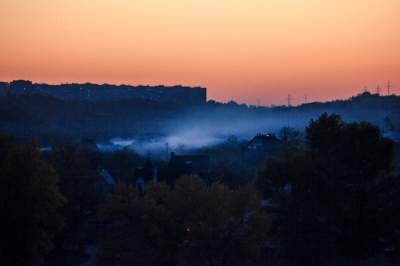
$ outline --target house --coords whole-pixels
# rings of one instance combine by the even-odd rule
[[[246,159],[251,160],[263,160],[266,156],[271,154],[275,152],[279,147],[281,143],[281,142],[275,135],[271,134],[259,134],[249,141],[246,147],[245,156]]]
[[[209,156],[205,155],[177,155],[172,151],[169,164],[170,171],[174,173],[175,177],[178,177],[184,175],[193,175],[204,176],[209,173],[209,168],[210,160]]]
[[[110,191],[115,184],[116,183],[114,178],[106,169],[102,169],[99,173],[99,174],[102,178],[100,186],[100,190],[104,193],[106,193]]]
[[[151,181],[155,185],[158,181],[158,169],[157,167],[153,167],[151,163],[146,163],[148,164],[144,167],[140,167],[136,169],[135,174],[135,186],[138,192],[143,193],[145,192],[145,184],[149,181]]]
[[[273,135],[271,134],[258,134],[248,143],[247,148],[249,151],[260,152],[272,152],[280,144],[280,140]]]

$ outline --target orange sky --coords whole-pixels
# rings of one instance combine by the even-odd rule
[[[346,98],[362,90],[365,85],[374,90],[378,81],[382,87],[389,78],[393,81],[396,94],[400,93],[400,0],[395,0],[67,0],[0,0],[0,80],[30,79],[36,82],[82,82],[140,84],[176,84],[207,86],[209,98],[224,101],[232,99],[240,102],[255,103],[259,99],[262,104],[285,104],[288,92],[292,95],[294,103],[302,102],[306,93],[309,100],[323,100],[335,98]]]

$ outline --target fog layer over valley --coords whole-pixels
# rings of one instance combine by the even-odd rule
[[[346,101],[341,101],[325,103],[314,103],[293,107],[277,107],[273,108],[255,107],[249,107],[233,103],[221,104],[210,102],[204,105],[184,109],[163,120],[161,128],[157,128],[155,123],[153,129],[159,129],[153,134],[116,136],[107,141],[98,143],[98,149],[105,151],[128,148],[132,149],[143,155],[163,156],[170,151],[191,151],[225,142],[231,135],[241,140],[248,140],[258,134],[274,134],[279,137],[281,129],[285,127],[293,128],[302,132],[311,119],[315,119],[323,112],[340,114],[346,122],[361,121],[368,121],[381,127],[386,135],[391,136],[387,123],[388,118],[393,124],[398,123],[399,117],[395,110],[400,106],[398,97],[381,97],[374,95],[364,94]]]
[[[134,150],[142,155],[147,155],[159,157],[163,157],[169,151],[174,151],[187,152],[219,144],[225,142],[228,138],[233,136],[241,140],[247,140],[258,134],[265,133],[269,133],[278,135],[281,128],[288,126],[302,130],[310,118],[302,119],[298,119],[291,123],[286,122],[287,118],[278,119],[273,117],[265,118],[259,115],[239,115],[235,116],[228,113],[216,114],[215,115],[195,113],[194,114],[172,120],[167,125],[164,135],[149,137],[144,136],[140,137],[135,136],[122,138],[118,137],[113,138],[108,141],[97,143],[97,148],[102,151],[112,151],[125,148]]]

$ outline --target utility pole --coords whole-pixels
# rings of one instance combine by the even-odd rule
[[[387,85],[387,95],[390,96],[390,90],[392,86],[391,82],[392,81],[388,80]]]
[[[304,96],[304,104],[307,104],[308,102],[308,97],[306,93]]]
[[[169,155],[169,143],[167,142],[165,143],[166,147],[166,161],[168,161]]]
[[[291,106],[291,102],[292,98],[290,94],[288,94],[287,101],[287,106],[290,107]]]

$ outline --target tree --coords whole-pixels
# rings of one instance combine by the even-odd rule
[[[99,247],[99,254],[96,260],[96,265],[176,265],[177,243],[179,243],[182,235],[178,230],[179,226],[175,224],[174,220],[169,211],[165,207],[166,201],[170,194],[169,187],[165,184],[159,184],[153,187],[146,189],[146,193],[143,197],[131,186],[122,183],[118,183],[109,198],[100,208],[100,217],[102,222],[109,225],[105,236],[101,241]]]
[[[316,152],[327,155],[334,147],[333,143],[336,143],[339,139],[340,132],[344,124],[339,115],[323,113],[317,120],[311,120],[309,125],[306,129],[306,139],[308,143],[310,148]]]
[[[16,144],[14,142],[4,141],[3,137],[1,141],[0,162],[0,211],[2,214],[2,225],[0,231],[0,260],[2,265],[13,266],[33,266],[43,264],[45,257],[53,247],[53,239],[56,234],[59,233],[63,225],[63,219],[58,209],[65,203],[65,198],[59,193],[57,182],[57,176],[53,168],[43,160],[41,158],[37,147],[34,143]]]
[[[243,185],[247,184],[254,179],[254,174],[256,167],[256,163],[249,160],[245,160],[243,154],[247,141],[238,140],[236,136],[229,136],[227,140],[216,145],[200,149],[199,153],[210,156],[210,172],[206,177],[209,184],[216,182],[220,182],[229,187],[235,189]]]
[[[245,261],[253,256],[262,246],[267,226],[265,218],[258,210],[258,199],[254,190],[249,187],[244,187],[237,190],[231,190],[219,183],[208,187],[200,178],[189,176],[180,177],[172,190],[168,185],[161,183],[154,185],[149,184],[145,194],[141,196],[131,187],[123,184],[119,184],[110,198],[102,207],[100,212],[104,222],[110,224],[111,228],[106,237],[101,244],[97,265],[210,265],[231,265]]]
[[[261,249],[265,244],[267,231],[269,230],[269,222],[266,217],[259,211],[259,198],[253,188],[249,186],[239,188],[235,190],[231,190],[226,186],[219,184],[215,184],[207,189],[203,201],[198,205],[191,205],[191,209],[195,216],[186,220],[184,224],[187,232],[185,240],[180,251],[182,255],[181,265],[219,265],[223,266],[228,265],[239,265],[251,261],[257,261],[260,255]],[[198,206],[196,212],[192,207]]]
[[[376,245],[379,234],[376,223],[378,209],[375,202],[378,195],[376,189],[390,172],[394,155],[394,147],[392,142],[381,135],[379,128],[366,122],[352,123],[343,123],[339,117],[325,114],[316,121],[312,121],[307,129],[307,138],[319,176],[327,186],[324,192],[330,199],[329,211],[336,215],[330,218],[336,223],[342,225],[339,240],[343,252],[347,254],[358,255],[372,252]],[[331,136],[330,144],[327,136]]]
[[[99,163],[100,159],[97,153],[83,147],[80,144],[71,142],[55,146],[51,155],[50,161],[58,173],[60,181],[60,191],[67,198],[67,203],[63,206],[62,211],[65,218],[65,225],[64,234],[59,236],[57,240],[60,253],[66,250],[75,252],[75,254],[79,251],[83,252],[83,227],[85,222],[93,216],[95,219],[97,206],[101,200],[101,193],[100,186],[101,178],[99,175]]]
[[[302,132],[296,129],[297,128],[288,127],[284,127],[280,130],[279,134],[279,138],[286,144],[291,144],[293,145],[299,143],[302,139]]]
[[[102,154],[102,164],[114,177],[127,183],[135,181],[133,180],[136,168],[143,165],[143,158],[142,158],[132,150],[125,149],[123,150],[119,150],[112,152]]]
[[[383,251],[379,249],[379,241],[383,236],[382,225],[386,223],[382,214],[383,209],[389,210],[379,199],[384,198],[391,202],[396,200],[385,195],[390,191],[388,186],[384,185],[389,177],[393,158],[393,143],[383,137],[377,127],[365,122],[355,123],[344,123],[339,116],[323,114],[316,120],[312,120],[306,130],[306,148],[302,151],[283,153],[278,156],[270,158],[258,175],[257,184],[259,189],[268,196],[280,203],[281,219],[276,232],[285,244],[285,254],[288,262],[297,265],[320,265],[330,257],[344,256],[355,258],[360,258]],[[288,192],[282,189],[285,185],[289,185],[292,191]]]

